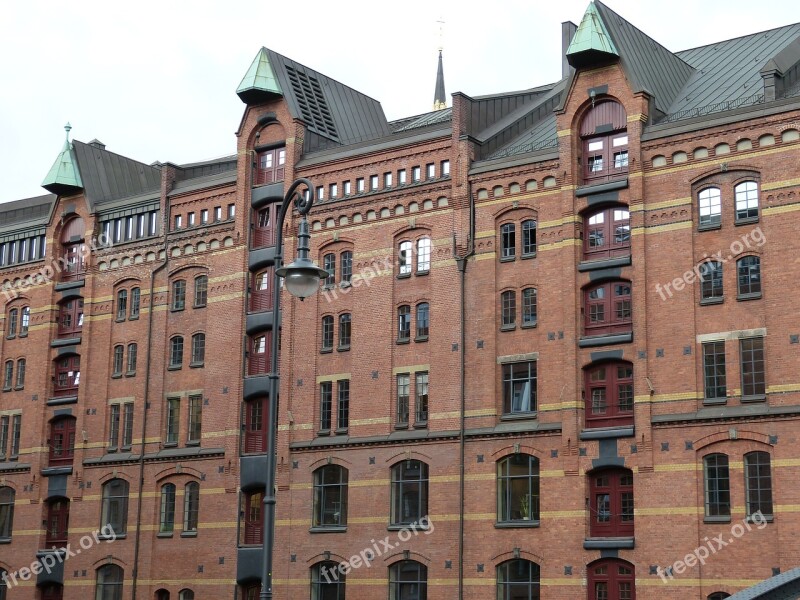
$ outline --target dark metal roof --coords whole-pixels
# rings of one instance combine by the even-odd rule
[[[238,155],[230,155],[210,160],[186,164],[177,166],[176,180],[182,181],[199,177],[205,177],[231,171],[236,171],[238,162]]]
[[[800,599],[800,568],[796,568],[772,577],[752,587],[737,593],[729,597],[729,600],[796,600]]]
[[[551,114],[546,118],[541,121],[534,127],[515,139],[510,143],[489,155],[486,160],[507,157],[530,152],[547,148],[557,148],[558,144],[556,118],[555,114]]]
[[[73,146],[86,197],[91,205],[160,189],[161,179],[161,172],[159,168],[142,163],[95,146],[74,140]]]
[[[303,120],[310,131],[318,135],[305,137],[305,152],[321,149],[330,145],[345,144],[381,137],[391,132],[382,108],[379,102],[353,89],[271,50],[267,49],[270,64],[279,83],[292,116]]]
[[[622,66],[629,78],[633,92],[646,91],[654,95],[657,110],[666,113],[693,72],[693,68],[681,57],[674,54],[641,31],[598,0],[594,2],[617,48]]]
[[[678,56],[695,69],[694,73],[669,107],[667,113],[681,119],[695,116],[706,107],[712,107],[701,114],[720,111],[712,108],[718,104],[721,110],[727,110],[728,102],[731,108],[749,103],[755,104],[764,100],[758,97],[763,93],[763,83],[760,71],[771,60],[800,36],[800,23],[774,29],[679,52]]]
[[[447,108],[427,113],[394,121],[389,124],[395,134],[396,133],[407,131],[418,128],[450,121],[452,117],[452,108]]]
[[[55,194],[47,194],[45,195],[8,202],[0,204],[0,219],[3,229],[10,225],[26,225],[45,224],[49,220],[49,216],[56,199]]]

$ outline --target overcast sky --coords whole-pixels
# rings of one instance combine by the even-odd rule
[[[457,91],[473,95],[519,90],[560,79],[560,22],[570,20],[579,24],[589,0],[497,0],[481,3],[471,0],[338,1],[218,0],[120,2],[87,0],[67,2],[29,0],[4,3],[0,26],[0,203],[47,193],[39,186],[63,145],[65,122],[73,124],[72,137],[87,142],[97,137],[107,149],[141,161],[193,162],[235,153],[235,134],[244,106],[234,92],[260,46],[266,46],[380,101],[389,120],[427,112],[432,108],[439,41],[439,18],[443,19],[444,70],[447,95]],[[608,0],[607,5],[671,50],[681,50],[800,21],[800,4],[793,0],[674,0],[670,1]]]

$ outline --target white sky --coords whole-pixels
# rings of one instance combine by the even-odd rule
[[[27,0],[3,2],[0,24],[0,202],[44,194],[40,184],[62,147],[65,122],[73,124],[72,137],[87,142],[96,137],[107,145],[107,149],[141,161],[195,162],[236,152],[235,134],[244,106],[234,92],[260,46],[266,46],[380,101],[389,120],[431,111],[435,81],[440,17],[444,19],[444,70],[447,95],[457,91],[475,95],[523,89],[560,79],[560,22],[569,20],[579,23],[589,0],[495,0],[479,3],[474,0],[407,0],[391,2],[371,0],[215,0],[171,1]],[[607,5],[672,51],[685,49],[800,21],[800,4],[794,0],[607,0]]]

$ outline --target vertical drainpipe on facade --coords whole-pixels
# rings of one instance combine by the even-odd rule
[[[475,206],[471,190],[471,184],[469,182],[467,187],[469,202],[469,234],[467,252],[462,256],[458,256],[454,241],[453,252],[460,275],[460,368],[460,423],[459,440],[460,444],[459,477],[459,509],[458,582],[458,599],[463,600],[464,596],[463,584],[464,574],[464,536],[465,492],[465,441],[466,369],[466,334],[465,330],[466,318],[465,286],[467,261],[474,253]]]
[[[165,196],[165,203],[163,224],[164,232],[164,261],[151,271],[150,284],[150,295],[148,321],[148,330],[144,398],[144,413],[142,421],[142,437],[139,461],[139,491],[137,501],[137,512],[133,568],[132,583],[132,600],[136,600],[141,531],[142,502],[144,478],[144,459],[146,447],[146,435],[150,382],[152,337],[154,313],[154,294],[156,274],[166,267],[169,261],[167,230],[169,222],[170,202],[168,192]]]

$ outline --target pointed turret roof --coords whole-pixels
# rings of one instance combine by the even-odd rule
[[[446,108],[446,97],[444,81],[442,51],[440,48],[438,59],[438,66],[433,107],[434,111]]]
[[[69,139],[69,133],[72,127],[68,122],[65,127],[66,137],[63,148],[44,179],[42,183],[42,187],[55,194],[64,195],[75,192],[83,188],[80,172],[78,168],[72,145]]]
[[[237,94],[244,103],[248,104],[261,102],[275,95],[283,96],[282,91],[269,60],[267,49],[262,47],[257,54],[237,89]]]
[[[589,5],[569,46],[566,55],[571,65],[577,67],[608,60],[619,55],[616,47],[593,1]]]

